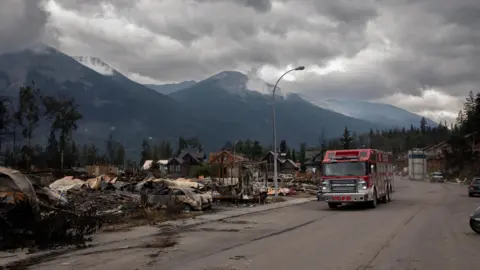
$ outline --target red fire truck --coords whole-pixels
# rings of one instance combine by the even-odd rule
[[[322,163],[323,165],[321,189],[318,194],[318,201],[326,201],[331,209],[336,208],[343,203],[363,203],[367,204],[372,208],[376,208],[378,202],[390,202],[395,188],[393,176],[393,157],[391,153],[381,151],[372,149],[355,149],[351,150],[327,150]]]

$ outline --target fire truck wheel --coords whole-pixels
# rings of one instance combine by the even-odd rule
[[[378,203],[377,192],[378,191],[374,190],[373,195],[373,200],[369,202],[369,207],[372,208],[376,208]]]
[[[341,204],[339,203],[329,202],[328,205],[330,209],[337,209],[337,207]]]

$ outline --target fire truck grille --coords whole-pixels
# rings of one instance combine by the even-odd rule
[[[356,193],[358,188],[357,181],[356,179],[344,179],[340,180],[331,180],[331,192],[334,193]]]

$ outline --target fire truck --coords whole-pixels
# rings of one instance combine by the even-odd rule
[[[373,149],[355,149],[351,150],[330,150],[326,151],[322,164],[322,168],[321,189],[318,194],[318,200],[327,202],[330,209],[334,209],[344,203],[363,203],[372,208],[376,208],[378,203],[389,203],[392,199],[392,194],[395,190],[393,171],[393,157],[391,153]]]

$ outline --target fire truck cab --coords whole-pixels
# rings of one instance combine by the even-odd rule
[[[395,190],[393,175],[393,157],[391,153],[373,149],[355,149],[351,150],[330,150],[326,151],[322,164],[323,170],[321,189],[318,194],[318,200],[327,202],[330,208],[334,209],[343,203],[363,203],[372,208],[376,208],[378,202],[389,203],[392,199],[392,194]]]

